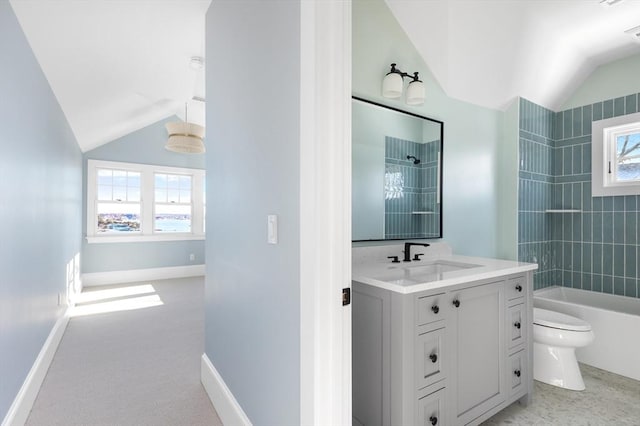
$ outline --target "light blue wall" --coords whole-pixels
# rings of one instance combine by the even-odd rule
[[[513,260],[518,260],[518,241],[517,237],[518,221],[518,187],[513,183],[518,181],[519,165],[517,160],[518,156],[519,120],[520,103],[518,98],[508,106],[505,112],[502,138],[503,142],[499,154],[499,176],[498,221],[498,247],[497,258]]]
[[[83,240],[82,273],[103,272],[181,266],[204,264],[205,260],[204,248],[205,244],[204,240],[188,241],[137,242],[129,243],[112,243],[90,244]],[[190,254],[194,254],[194,260],[190,261]]]
[[[139,242],[131,243],[113,243],[89,244],[83,238],[82,249],[82,272],[85,273],[193,265],[204,263],[204,241]],[[87,152],[83,156],[83,193],[86,197],[86,187],[87,159],[137,163],[201,169],[205,168],[205,155],[184,154],[174,153],[163,148],[168,135],[164,125],[168,122],[181,120],[174,116],[151,125]],[[86,237],[86,198],[83,204],[83,222],[82,233]],[[195,259],[191,262],[189,254],[195,254]]]
[[[628,95],[628,94],[640,92],[640,60],[640,54],[624,58],[598,67],[582,84],[564,103],[559,110],[565,110],[599,102],[608,99],[612,99]]]
[[[205,352],[253,424],[258,425],[297,425],[300,421],[300,223],[299,219],[300,199],[299,139],[300,135],[300,0],[258,2],[214,1],[208,10],[206,22],[206,54],[208,66],[206,71],[208,152],[207,159],[207,199],[216,201],[207,211]],[[277,214],[279,222],[279,244],[267,245],[267,214]]]
[[[91,159],[110,161],[117,161],[187,168],[204,169],[206,154],[182,154],[169,151],[164,148],[168,135],[164,124],[181,120],[176,115],[157,122],[106,144],[84,153],[84,160]],[[205,137],[205,144],[208,145],[208,139]]]
[[[508,250],[499,247],[498,233],[499,223],[499,207],[502,203],[498,185],[501,174],[499,169],[504,113],[477,106],[448,97],[431,74],[429,69],[391,13],[383,0],[353,0],[353,94],[364,98],[429,117],[444,121],[443,240],[451,244],[455,253],[461,254],[493,257]],[[409,107],[401,100],[386,99],[381,96],[381,83],[392,62],[397,63],[401,70],[408,72],[418,71],[426,87],[426,103],[420,107]],[[512,237],[504,239],[515,241],[517,237],[515,227],[511,227]]]
[[[66,264],[80,252],[82,209],[82,155],[63,113],[29,46],[8,1],[0,1],[0,115],[2,124],[0,166],[0,192],[2,199],[0,206],[0,311],[0,420],[4,418],[52,328],[66,307],[58,305],[58,294],[66,295]]]

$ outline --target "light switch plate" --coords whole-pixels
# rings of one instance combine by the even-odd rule
[[[268,215],[267,219],[268,231],[268,244],[278,244],[278,222],[277,215]]]

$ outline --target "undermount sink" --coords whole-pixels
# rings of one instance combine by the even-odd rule
[[[402,285],[410,285],[434,281],[443,279],[445,273],[480,267],[481,265],[443,260],[435,260],[431,261],[420,261],[409,264],[395,265],[390,265],[383,271],[370,277],[378,280],[390,282]]]

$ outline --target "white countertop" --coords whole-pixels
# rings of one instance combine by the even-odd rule
[[[352,270],[352,280],[399,293],[406,294],[441,288],[473,281],[493,278],[536,270],[538,266],[537,264],[486,258],[462,256],[445,254],[437,256],[429,256],[423,261],[416,261],[404,263],[392,263],[388,261],[354,262]],[[387,275],[399,269],[409,268],[415,268],[439,261],[446,263],[471,264],[477,266],[445,272],[426,274],[419,274],[420,278],[419,283],[414,279],[387,279],[383,280],[374,278]]]

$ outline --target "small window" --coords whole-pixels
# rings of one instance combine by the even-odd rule
[[[623,195],[629,195],[640,194],[640,113],[594,122],[592,126],[592,162],[593,168],[592,191],[594,196]]]
[[[612,167],[610,167],[610,179],[612,184],[623,185],[629,183],[636,183],[640,182],[640,123],[636,123],[636,128],[631,131],[621,132],[612,136],[615,140],[615,144],[611,144],[611,148],[615,148],[615,152],[611,153],[609,162]]]

